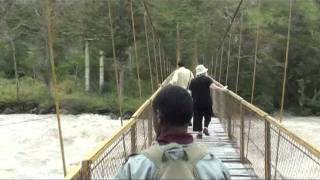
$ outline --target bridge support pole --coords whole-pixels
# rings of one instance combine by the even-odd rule
[[[245,142],[244,144],[244,115],[242,101],[240,101],[240,114],[239,112],[240,116],[240,158],[241,162],[244,162],[245,161],[244,150],[245,149],[244,146]]]
[[[265,179],[271,179],[271,155],[270,132],[270,124],[265,118]]]
[[[231,124],[232,126],[231,119],[231,118],[228,114],[227,119],[227,130],[228,136],[231,140],[232,136],[231,129],[232,129]]]
[[[137,148],[136,143],[136,138],[137,140],[136,135],[136,128],[137,124],[135,123],[131,128],[130,132],[131,130],[131,152],[132,154],[136,152],[136,146]]]
[[[99,52],[100,57],[99,60],[99,88],[101,92],[104,84],[104,53],[101,49]]]
[[[89,180],[91,179],[90,174],[90,168],[91,160],[83,160],[81,164],[82,168],[81,167],[82,171],[82,179],[85,180]]]
[[[152,112],[153,111],[151,107],[148,109],[150,109],[149,111],[148,126],[147,128],[148,132],[147,130],[148,136],[148,146],[151,146],[153,138],[152,140],[152,138],[153,126],[152,128],[153,124],[152,125],[153,121],[153,117]]]
[[[85,40],[85,91],[89,91],[90,87],[90,63],[89,48],[89,40]]]

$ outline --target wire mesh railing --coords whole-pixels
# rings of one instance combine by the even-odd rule
[[[228,133],[229,137],[234,138],[240,148],[240,159],[245,163],[247,163],[254,168],[256,174],[259,178],[274,179],[320,179],[320,151],[298,136],[294,133],[287,129],[275,119],[260,109],[249,103],[236,94],[229,90],[221,91],[216,91],[212,90],[214,106],[214,111],[221,121],[225,129]]]
[[[256,174],[259,178],[274,179],[316,179],[320,177],[320,152],[311,145],[295,134],[288,130],[280,123],[275,119],[260,109],[249,103],[231,91],[227,90],[223,91],[218,91],[212,90],[213,105],[215,113],[219,118],[230,138],[234,138],[240,148],[240,160],[244,163],[248,164],[254,169]],[[110,179],[114,177],[129,155],[133,153],[138,152],[150,146],[155,135],[153,131],[152,122],[152,100],[162,88],[163,86],[167,85],[172,76],[170,75],[156,92],[141,106],[124,126],[109,139],[91,153],[82,161],[81,166],[77,167],[66,176],[66,179]]]
[[[68,179],[78,180],[87,179],[112,179],[116,174],[120,168],[126,161],[129,155],[143,150],[150,146],[155,136],[153,129],[152,119],[153,119],[152,103],[153,99],[163,87],[167,85],[171,79],[173,74],[171,74],[162,84],[160,88],[147,100],[145,102],[133,115],[124,125],[120,130],[115,133],[112,137],[104,142],[91,153],[81,162],[81,166],[77,167],[69,173],[65,178]]]

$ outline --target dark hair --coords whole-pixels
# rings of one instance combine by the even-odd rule
[[[158,111],[159,112],[160,120],[164,121],[176,126],[183,126],[189,123],[192,117],[193,111],[193,106],[192,99],[188,92],[185,89],[178,86],[170,85],[169,85],[159,92],[159,93],[155,98],[153,102],[153,107],[154,111]]]
[[[180,61],[178,63],[178,67],[182,67],[185,66],[184,62]]]

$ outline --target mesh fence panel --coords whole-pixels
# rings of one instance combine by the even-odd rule
[[[224,93],[225,95],[226,104],[226,108],[228,112],[228,115],[230,119],[230,130],[232,138],[233,138],[238,142],[236,143],[240,144],[240,127],[241,123],[240,110],[240,105],[239,101],[231,96],[231,95]]]
[[[271,156],[272,170],[271,168],[272,177],[278,179],[320,179],[320,158],[314,155],[304,146],[298,143],[296,139],[291,137],[285,133],[280,130],[277,126],[271,124],[271,146],[272,150]]]
[[[211,89],[213,101],[213,110],[215,114],[220,120],[223,126],[232,138],[235,138],[238,146],[243,147],[243,154],[248,164],[253,167],[258,178],[265,178],[266,166],[268,162],[271,170],[270,174],[272,179],[320,179],[320,153],[312,148],[301,139],[293,133],[287,130],[273,119],[266,118],[267,114],[246,102],[229,91],[216,91]],[[151,99],[140,113],[130,122],[121,130],[121,134],[109,142],[101,149],[99,149],[97,157],[89,159],[89,166],[88,170],[89,178],[94,179],[112,179],[126,160],[129,154],[141,151],[149,146],[155,137],[155,134],[152,128],[152,119],[153,117],[151,103]],[[86,170],[83,166],[79,171],[72,176],[72,179],[84,179],[86,176]],[[266,161],[266,157],[269,157],[271,161]],[[270,158],[269,154],[266,150],[270,151]],[[168,83],[167,79],[164,84]]]
[[[269,163],[271,172],[270,173],[272,179],[320,179],[320,154],[318,150],[314,150],[295,134],[287,130],[273,118],[267,118],[266,113],[249,104],[236,95],[229,91],[216,91],[211,88],[213,103],[213,110],[216,116],[218,116],[225,130],[230,133],[231,137],[235,138],[238,146],[243,147],[243,152],[245,160],[254,170],[256,174],[259,178],[265,178],[268,171],[266,168],[266,163]],[[243,144],[241,144],[241,115],[243,118]],[[266,162],[266,158],[268,155],[268,150],[270,151],[270,160]],[[266,149],[266,145],[270,140],[269,148],[270,149]],[[266,135],[266,132],[270,133],[269,141]],[[269,124],[269,130],[266,124]]]
[[[255,171],[257,176],[262,178],[265,174],[264,164],[265,146],[265,125],[264,120],[260,117],[254,112],[247,108],[244,108],[244,124],[245,126],[244,131],[245,129],[244,137],[245,149],[244,147],[245,152],[244,152],[246,159],[248,159]]]
[[[89,179],[87,178],[96,179],[113,179],[118,172],[121,167],[126,161],[129,155],[136,152],[140,152],[150,146],[155,137],[155,132],[153,131],[152,120],[153,116],[152,105],[152,98],[146,101],[141,110],[136,112],[133,118],[131,118],[127,124],[119,130],[115,136],[104,144],[104,146],[97,150],[95,155],[90,156],[89,160],[84,160],[89,164],[89,168],[84,165],[76,172],[72,175],[70,175],[71,179]],[[168,78],[162,83],[162,87],[166,86],[172,78],[173,73],[168,76]]]
[[[94,161],[92,163],[90,167],[90,175],[91,179],[110,179],[114,177],[118,171],[119,167],[125,162],[128,152],[130,149],[131,144],[129,143],[131,138],[131,130],[129,130],[126,132],[110,146]]]

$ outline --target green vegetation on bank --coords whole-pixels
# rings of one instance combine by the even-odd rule
[[[217,51],[239,1],[231,0],[161,0],[145,1],[148,8],[150,18],[155,31],[151,31],[151,22],[147,21],[147,31],[145,33],[144,15],[145,11],[141,0],[110,0],[116,55],[116,63],[114,63],[110,34],[111,30],[107,0],[92,1],[84,0],[63,1],[55,0],[53,4],[53,47],[62,108],[77,109],[81,111],[92,111],[99,108],[109,108],[116,112],[118,108],[114,68],[117,69],[124,98],[123,101],[124,111],[135,111],[144,100],[152,94],[148,62],[148,56],[145,36],[147,32],[151,61],[151,69],[154,85],[161,81],[160,67],[164,68],[163,61],[173,71],[176,62],[177,24],[179,24],[181,58],[191,70],[199,63],[204,64],[212,72],[216,69],[216,79],[221,79],[221,83],[228,84],[229,89],[235,90],[237,66],[239,57],[238,52],[240,40],[240,18],[242,16],[240,68],[238,94],[249,101],[251,96],[257,24],[259,25],[259,40],[257,56],[256,82],[253,103],[268,112],[275,112],[280,109],[285,55],[288,28],[289,0],[279,0],[259,1],[262,5],[258,6],[257,0],[245,0],[231,29],[231,35],[227,37],[224,43],[223,53]],[[44,1],[40,0],[23,1],[19,0],[0,1],[0,108],[2,102],[9,104],[16,103],[15,75],[19,76],[20,102],[34,102],[40,106],[49,107],[53,105],[50,66],[48,55],[47,19],[44,7]],[[316,0],[293,1],[287,81],[285,99],[285,109],[299,115],[320,115],[320,2]],[[84,87],[85,69],[85,51],[87,42],[90,61],[90,91],[86,92]],[[104,51],[104,86],[99,90],[99,51]],[[131,15],[131,1],[134,16],[137,47],[137,59],[135,53]],[[143,98],[139,99],[138,78],[137,71],[139,66]],[[229,70],[226,69],[229,56]]]
[[[65,112],[76,114],[88,112],[92,113],[96,113],[100,109],[106,109],[111,112],[117,114],[119,113],[119,107],[117,103],[117,95],[115,91],[109,92],[85,92],[82,86],[78,82],[71,80],[65,80],[60,82],[58,88],[60,100],[61,109]],[[50,93],[48,89],[41,81],[27,77],[25,78],[20,78],[20,96],[19,102],[17,102],[16,95],[16,87],[14,79],[8,80],[9,79],[0,78],[0,111],[5,109],[7,107],[14,106],[18,106],[19,104],[32,105],[32,107],[26,107],[27,111],[17,108],[15,113],[24,112],[30,112],[35,105],[38,109],[35,113],[39,113],[39,109],[43,109],[49,111],[54,105],[54,100]],[[144,97],[140,100],[139,98],[124,96],[123,99],[123,112],[128,112],[132,113],[142,104],[147,97]]]

